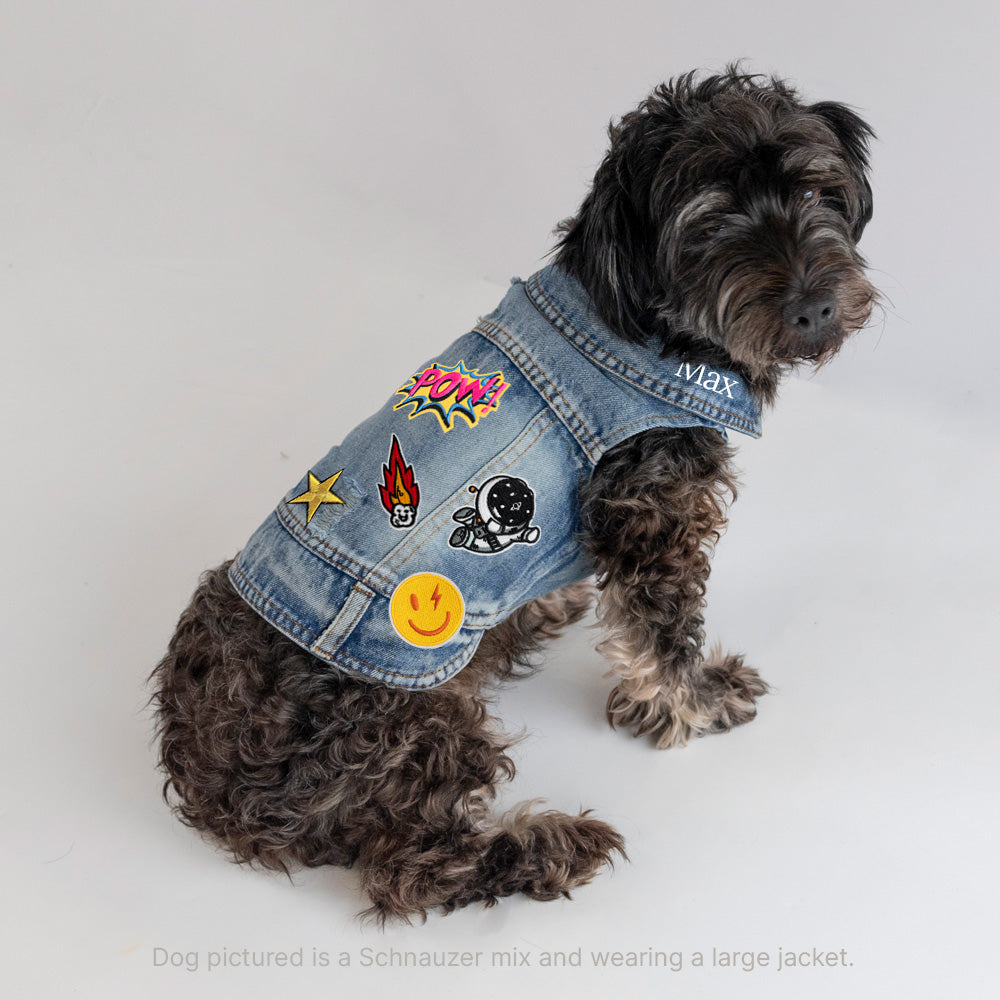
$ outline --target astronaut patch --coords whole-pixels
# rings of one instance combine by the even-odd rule
[[[460,524],[450,535],[449,545],[454,548],[461,548],[475,553],[489,555],[503,551],[515,543],[535,544],[540,536],[540,529],[530,523],[535,511],[535,494],[523,479],[505,476],[497,476],[487,480],[479,486],[469,486],[469,492],[476,494],[475,505],[462,507],[453,513],[453,520]]]
[[[378,484],[379,495],[383,506],[389,514],[391,527],[404,530],[413,526],[416,521],[419,498],[419,489],[412,466],[407,465],[402,454],[397,437],[393,434],[388,462],[382,466],[383,482]]]
[[[410,420],[422,413],[433,413],[446,433],[455,426],[455,418],[460,414],[471,427],[499,405],[500,399],[509,386],[501,371],[484,374],[475,369],[468,369],[461,360],[454,366],[431,365],[411,376],[410,382],[395,392],[406,397],[393,406],[394,411],[411,403],[417,404],[408,416]]]

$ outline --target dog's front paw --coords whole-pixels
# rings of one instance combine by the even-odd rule
[[[724,732],[750,721],[757,715],[756,700],[768,692],[770,688],[754,668],[744,664],[742,656],[730,654],[723,655],[720,650],[713,650],[704,668],[705,688],[712,693],[712,724],[706,732]]]
[[[768,688],[755,669],[744,664],[741,656],[715,652],[687,677],[656,688],[644,684],[639,697],[626,680],[613,689],[607,702],[607,719],[613,727],[630,729],[636,737],[650,735],[659,749],[685,745],[690,739],[710,733],[725,732],[754,718],[756,714],[756,699],[767,692]]]
[[[673,697],[658,696],[654,698],[641,700],[634,697],[625,684],[619,684],[610,692],[606,711],[608,720],[612,727],[629,729],[634,737],[651,736],[656,748],[663,749],[684,745],[692,738],[710,730],[711,720],[697,711],[692,705],[680,698],[677,691],[672,692]]]

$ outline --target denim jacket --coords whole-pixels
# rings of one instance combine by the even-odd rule
[[[528,601],[590,575],[593,568],[579,541],[578,491],[606,450],[634,435],[654,427],[708,427],[760,436],[760,412],[743,381],[730,371],[664,357],[616,337],[597,316],[581,284],[553,265],[522,281],[516,278],[496,310],[406,379],[384,406],[314,464],[257,530],[230,568],[230,581],[243,598],[275,628],[322,661],[351,674],[403,688],[429,688],[445,682],[470,660],[483,634]]]

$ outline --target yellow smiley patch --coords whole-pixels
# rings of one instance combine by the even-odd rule
[[[406,642],[419,647],[432,648],[443,644],[459,630],[464,616],[464,601],[458,588],[447,578],[438,574],[425,572],[412,575],[401,582],[394,591],[390,603],[390,616],[392,624],[398,635]]]

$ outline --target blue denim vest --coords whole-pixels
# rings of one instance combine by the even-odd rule
[[[621,341],[598,318],[582,285],[553,265],[523,281],[516,278],[496,310],[408,378],[384,406],[320,459],[276,507],[232,564],[229,579],[244,599],[274,627],[319,659],[352,674],[404,688],[436,687],[468,663],[484,633],[526,602],[591,574],[592,567],[579,542],[578,491],[608,448],[654,427],[708,427],[760,436],[760,412],[742,380],[732,372],[658,356],[654,350]]]

